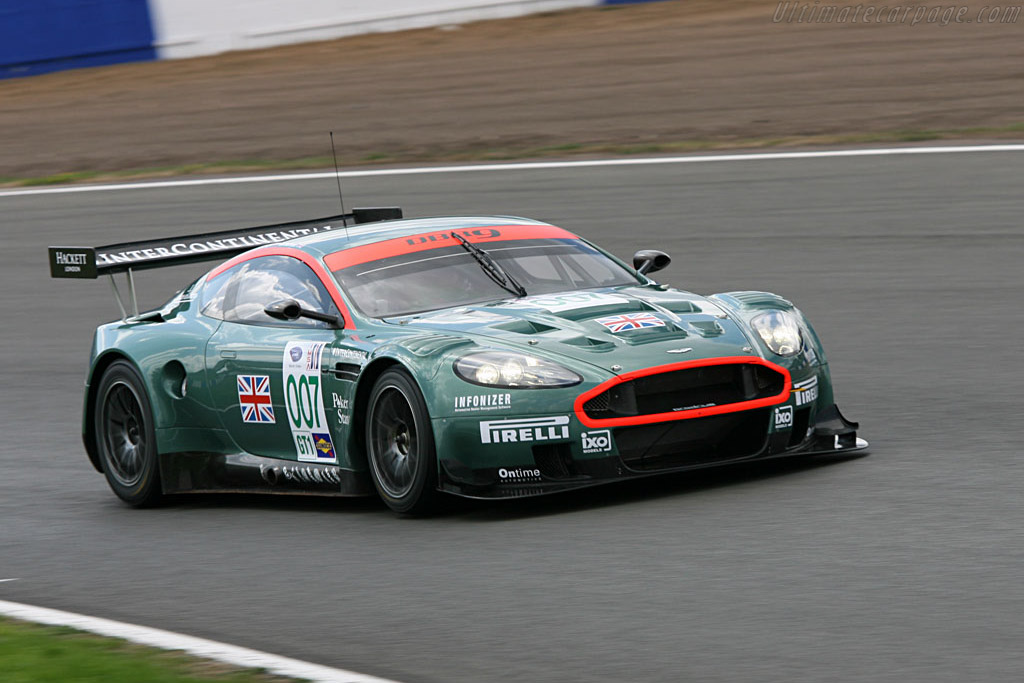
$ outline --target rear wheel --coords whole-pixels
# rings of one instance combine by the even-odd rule
[[[434,510],[437,500],[437,467],[434,441],[426,404],[416,383],[406,371],[395,368],[386,371],[378,378],[371,393],[366,428],[367,454],[372,478],[379,495],[394,512],[405,514],[424,514]]]
[[[116,495],[129,504],[138,507],[150,506],[158,502],[161,497],[155,430],[151,407],[140,375],[132,365],[125,361],[114,361],[104,373],[97,389],[94,425],[97,449],[107,481]]]

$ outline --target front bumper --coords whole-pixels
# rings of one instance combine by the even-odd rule
[[[869,444],[857,436],[858,424],[845,419],[835,404],[813,412],[810,407],[794,410],[792,406],[774,406],[685,420],[596,429],[564,416],[483,421],[439,420],[434,425],[438,446],[440,490],[468,498],[497,499],[540,495],[665,473],[783,457],[848,453],[865,450]]]

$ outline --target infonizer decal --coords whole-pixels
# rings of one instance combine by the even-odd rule
[[[322,394],[320,368],[326,343],[293,340],[286,343],[283,358],[283,374],[285,385],[285,399],[290,427],[299,461],[337,463],[337,454],[329,432]]]
[[[645,328],[662,327],[666,326],[665,322],[660,319],[656,316],[650,313],[635,313],[633,314],[628,314],[609,316],[595,319],[595,321],[607,328],[610,332],[615,333]]]
[[[275,417],[271,401],[270,384],[270,376],[260,375],[237,375],[237,388],[243,423],[266,424],[275,424]]]
[[[471,412],[489,410],[502,410],[511,409],[511,393],[500,393],[478,394],[455,396],[453,403],[453,412],[457,413],[464,412]]]

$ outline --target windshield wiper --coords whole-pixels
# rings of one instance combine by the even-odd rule
[[[488,253],[472,244],[462,236],[453,231],[450,235],[459,242],[474,258],[480,265],[483,271],[497,284],[507,291],[514,294],[518,297],[528,296],[525,288],[497,263]]]

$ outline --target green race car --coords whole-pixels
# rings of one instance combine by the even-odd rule
[[[362,209],[326,219],[95,248],[50,247],[53,277],[93,278],[110,274],[123,318],[96,329],[85,393],[83,435],[87,454],[118,496],[134,506],[152,505],[164,494],[203,491],[283,492],[328,495],[378,495],[397,513],[427,513],[443,492],[474,498],[506,498],[553,492],[659,473],[779,456],[856,451],[868,445],[836,408],[825,354],[811,325],[790,302],[774,294],[750,291],[701,296],[656,283],[648,276],[670,264],[666,253],[638,251],[631,267],[575,234],[543,222],[511,217],[452,217],[400,220],[400,209]],[[113,275],[126,273],[131,306],[135,307],[133,271],[231,256],[154,311],[128,314]]]

